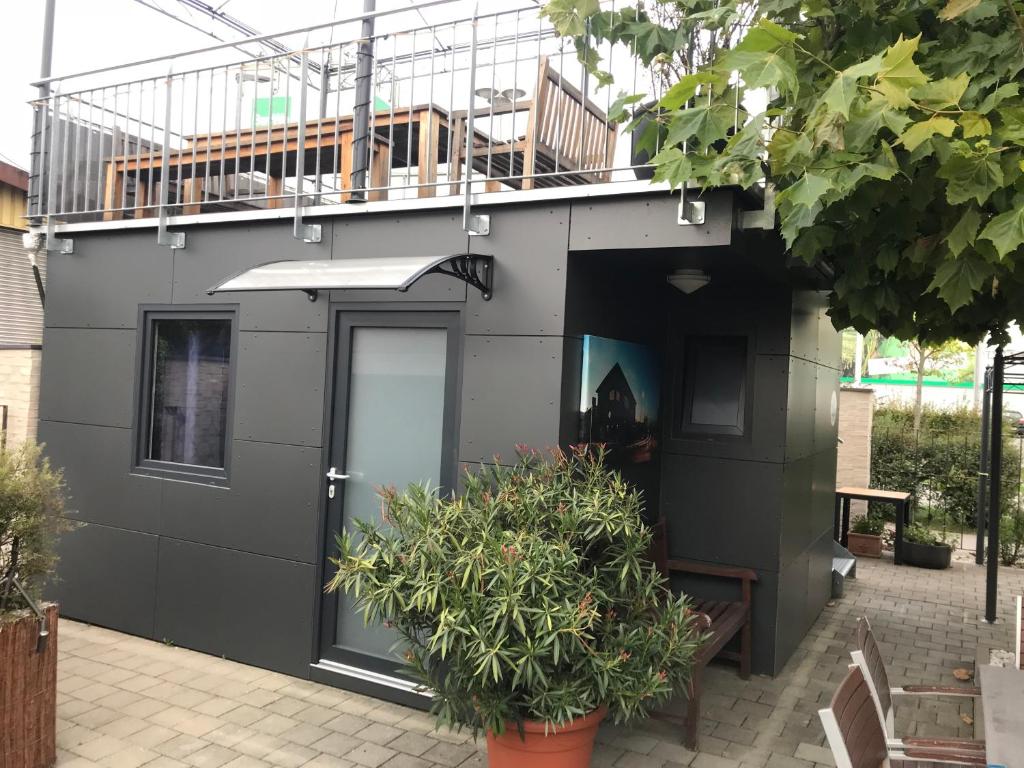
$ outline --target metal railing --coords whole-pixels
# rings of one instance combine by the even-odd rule
[[[536,6],[425,24],[423,9],[455,9],[458,0],[438,0],[412,8],[360,16],[272,36],[295,50],[239,60],[221,61],[238,52],[229,44],[41,81],[51,90],[33,102],[36,113],[29,215],[39,224],[121,220],[189,214],[348,204],[353,202],[464,195],[470,192],[580,186],[636,179],[629,137],[607,115],[619,91],[644,92],[657,99],[657,86],[624,46],[605,45],[597,52],[617,83],[603,86],[588,75],[571,46],[542,19]],[[310,46],[310,31],[325,29],[344,41]],[[372,19],[376,27],[366,35],[366,23]]]

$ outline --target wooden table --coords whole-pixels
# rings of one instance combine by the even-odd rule
[[[981,664],[978,671],[982,697],[986,758],[989,764],[1006,766],[1006,768],[1024,768],[1024,672],[1012,667],[999,667]]]
[[[845,547],[847,545],[850,519],[850,510],[851,500],[864,500],[892,504],[896,510],[896,531],[894,545],[894,564],[902,564],[903,526],[909,522],[909,516],[911,493],[849,486],[844,486],[836,489],[834,525],[834,539]]]
[[[184,213],[198,213],[204,199],[203,188],[206,180],[221,176],[258,171],[266,173],[267,207],[281,207],[285,178],[296,174],[297,153],[302,153],[305,174],[338,175],[341,188],[349,189],[352,168],[353,116],[345,115],[309,121],[300,142],[297,124],[242,128],[222,133],[197,134],[184,137],[186,146],[168,151],[167,172],[182,186],[181,199]],[[386,199],[392,167],[418,166],[413,182],[420,184],[418,197],[435,196],[439,160],[448,161],[450,137],[448,111],[434,104],[422,104],[409,107],[375,111],[371,185],[379,190],[368,195],[368,200]],[[142,151],[112,158],[106,165],[104,204],[106,220],[121,219],[124,213],[116,210],[125,196],[123,187],[126,176],[135,178],[136,217],[155,215],[156,187],[164,170],[162,151]],[[229,204],[236,201],[229,198],[223,201]]]

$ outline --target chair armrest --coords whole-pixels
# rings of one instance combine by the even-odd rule
[[[979,687],[956,686],[928,685],[909,685],[907,686],[890,688],[892,695],[931,695],[954,696],[963,696],[976,697],[981,696],[981,691]]]
[[[970,750],[958,751],[953,751],[937,749],[919,748],[913,747],[889,755],[894,758],[907,758],[913,760],[926,760],[940,764],[956,765],[987,766],[988,763],[984,753]]]
[[[933,748],[956,751],[985,751],[985,741],[962,738],[941,738],[907,737],[892,745],[899,748]]]

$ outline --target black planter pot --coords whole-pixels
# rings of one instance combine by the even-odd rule
[[[944,545],[930,545],[903,541],[903,559],[905,563],[919,567],[933,569],[947,569],[951,563],[952,548]]]

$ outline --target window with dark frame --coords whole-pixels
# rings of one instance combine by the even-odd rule
[[[232,385],[232,359],[234,311],[187,312],[153,311],[145,314],[144,361],[141,380],[143,385],[139,424],[138,466],[145,471],[177,475],[188,474],[217,478],[226,478],[229,415]]]
[[[705,434],[729,436],[744,436],[746,424],[748,361],[747,337],[743,336],[688,336],[685,342],[684,354],[681,432],[688,434]]]

